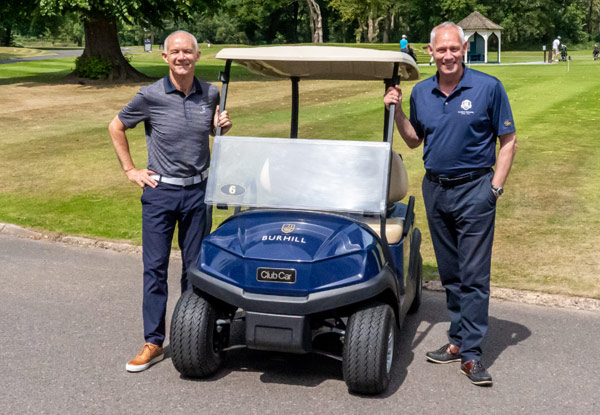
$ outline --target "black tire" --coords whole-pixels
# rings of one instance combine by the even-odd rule
[[[374,305],[359,310],[350,316],[346,329],[343,356],[343,375],[348,388],[352,392],[363,394],[379,394],[387,388],[391,377],[391,369],[394,356],[396,333],[396,325],[394,312],[388,304],[372,304]],[[387,355],[391,349],[391,356]]]
[[[176,369],[184,376],[194,378],[206,377],[215,373],[221,364],[223,356],[222,348],[226,345],[222,342],[224,334],[218,333],[216,324],[217,313],[214,307],[205,299],[192,290],[188,290],[182,294],[176,305],[171,322],[170,336],[171,358]]]
[[[422,299],[423,279],[423,261],[421,255],[419,251],[416,267],[415,265],[416,273],[416,278],[415,295],[408,311],[409,314],[413,314],[417,312],[420,307]]]

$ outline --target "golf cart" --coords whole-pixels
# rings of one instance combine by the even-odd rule
[[[418,71],[413,59],[404,53],[342,47],[293,46],[222,49],[216,57],[227,61],[221,74],[222,88],[220,110],[225,109],[232,60],[253,72],[273,77],[292,79],[291,138],[269,138],[221,136],[218,130],[214,141],[205,201],[209,207],[234,208],[234,213],[204,239],[196,266],[187,272],[194,289],[183,293],[177,304],[171,321],[170,342],[172,361],[177,370],[185,377],[208,377],[217,371],[227,350],[240,347],[260,350],[295,353],[321,353],[342,361],[343,376],[350,391],[361,393],[382,393],[389,383],[397,333],[407,313],[416,312],[420,305],[422,288],[421,233],[415,226],[413,195],[406,204],[398,202],[407,194],[407,175],[401,157],[392,151],[395,106],[384,112],[383,142],[298,139],[299,79],[383,80],[386,88],[403,80],[418,79]],[[244,329],[241,343],[229,342],[233,324]]]

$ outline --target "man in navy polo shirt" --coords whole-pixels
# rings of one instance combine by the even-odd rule
[[[194,77],[195,64],[200,56],[196,39],[188,32],[178,31],[168,36],[165,41],[162,56],[169,65],[169,75],[151,85],[143,87],[127,106],[112,120],[109,130],[117,156],[128,179],[144,189],[142,196],[143,260],[144,266],[143,317],[145,344],[135,358],[127,363],[126,370],[132,372],[141,372],[164,358],[162,345],[165,337],[165,319],[168,289],[167,282],[167,272],[172,241],[176,224],[178,225],[178,238],[182,259],[181,292],[190,288],[186,274],[187,270],[198,257],[201,242],[207,228],[207,215],[204,202],[207,171],[209,163],[209,134],[213,133],[216,126],[221,126],[223,135],[232,127],[226,110],[219,114],[219,92],[217,87]],[[147,169],[137,169],[132,160],[125,131],[136,126],[139,122],[144,122],[148,154]]]
[[[425,207],[441,280],[446,292],[450,321],[448,333],[449,342],[437,350],[426,354],[427,360],[436,363],[462,362],[461,370],[475,385],[491,385],[493,380],[481,362],[481,343],[487,331],[492,247],[497,199],[503,194],[503,187],[511,167],[517,146],[514,122],[506,92],[498,79],[465,67],[463,61],[467,46],[462,29],[453,23],[445,22],[433,29],[428,48],[437,65],[437,74],[417,84],[413,89],[410,100],[410,120],[401,109],[402,92],[397,86],[388,89],[384,101],[386,105],[396,104],[395,122],[401,135],[410,148],[415,148],[424,143],[423,156],[426,172],[422,185]],[[496,141],[498,137],[500,148],[496,160]]]

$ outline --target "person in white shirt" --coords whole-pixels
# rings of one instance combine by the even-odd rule
[[[553,61],[558,61],[559,57],[559,48],[561,41],[560,42],[561,38],[560,36],[556,36],[558,37],[553,41],[552,45],[553,57]]]

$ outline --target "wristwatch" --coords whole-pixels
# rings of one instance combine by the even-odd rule
[[[496,195],[498,197],[502,196],[504,191],[503,187],[500,187],[492,185],[492,189]]]

